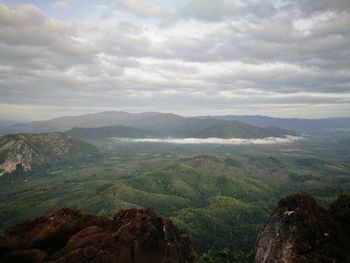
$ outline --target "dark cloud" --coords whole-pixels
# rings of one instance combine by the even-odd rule
[[[301,14],[308,15],[319,12],[335,11],[336,12],[349,12],[350,10],[350,2],[347,0],[331,0],[333,1],[325,0],[295,0],[291,1],[284,1],[293,8],[297,9]]]
[[[276,12],[276,8],[273,4],[273,2],[267,1],[261,1],[247,0],[243,1],[237,0],[189,0],[179,7],[177,14],[179,18],[191,18],[198,19],[203,21],[214,22],[221,21],[225,19],[235,19],[247,16],[256,16],[261,17],[270,16]]]
[[[188,114],[202,112],[229,113],[258,114],[274,114],[285,108],[294,114],[305,114],[307,108],[314,111],[310,116],[328,114],[343,115],[350,106],[350,17],[348,1],[271,1],[267,3],[253,0],[245,1],[215,0],[207,1],[191,0],[179,2],[174,9],[155,1],[118,0],[111,3],[113,11],[123,15],[133,13],[134,19],[109,17],[99,21],[77,21],[53,19],[33,5],[20,5],[12,9],[0,3],[0,105],[27,105],[53,107],[108,109],[174,111]],[[160,27],[149,19],[172,23],[165,27]]]

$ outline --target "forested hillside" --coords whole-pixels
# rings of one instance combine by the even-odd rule
[[[280,198],[289,193],[300,191],[306,191],[315,196],[321,203],[326,204],[336,196],[350,191],[350,167],[342,164],[310,158],[254,156],[228,157],[223,155],[204,155],[189,157],[175,154],[167,155],[152,154],[140,155],[125,154],[113,157],[97,165],[91,165],[77,169],[69,169],[52,174],[46,173],[33,174],[30,178],[1,177],[0,193],[1,227],[32,216],[50,212],[54,209],[65,207],[79,208],[86,212],[112,216],[118,209],[137,207],[153,207],[158,213],[169,216],[178,227],[186,229],[192,237],[199,252],[203,253],[203,258],[216,258],[217,262],[226,258],[247,258],[246,262],[250,262],[254,241],[258,231]]]
[[[87,142],[75,139],[68,135],[63,133],[48,133],[46,134],[23,134],[7,135],[0,138],[0,172],[5,173],[22,172],[30,172],[34,169],[43,169],[70,165],[86,161],[91,161],[98,153],[97,148]]]

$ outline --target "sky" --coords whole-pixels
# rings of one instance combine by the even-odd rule
[[[65,115],[74,115],[112,110],[134,112],[156,111],[161,112],[171,112],[187,116],[202,115],[264,115],[278,117],[290,117],[313,118],[350,116],[350,0],[184,0],[65,0],[61,1],[39,0],[0,0],[0,119],[27,120],[40,120]]]

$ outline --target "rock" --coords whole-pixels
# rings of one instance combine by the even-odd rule
[[[86,142],[74,138],[64,133],[60,133],[27,134],[11,134],[0,137],[0,173],[4,174],[21,175],[27,174],[36,169],[43,169],[59,167],[70,165],[79,164],[83,162],[90,161],[98,156],[98,151],[96,147]]]
[[[349,249],[350,239],[350,231],[349,226],[343,223],[350,219],[349,216],[349,196],[340,197],[336,202],[330,205],[330,209],[328,210],[318,205],[316,201],[309,195],[305,193],[298,193],[288,196],[281,200],[273,213],[258,235],[255,247],[255,259],[256,263],[283,262],[288,263],[319,262],[350,262],[350,253]]]
[[[70,237],[77,232],[88,226],[93,225],[104,227],[107,227],[111,222],[110,218],[99,216],[86,215],[77,210],[69,209],[61,209],[47,216],[37,217],[11,227],[5,231],[6,235],[11,237],[16,240],[16,247],[20,249],[25,249],[36,248],[44,250],[54,250],[61,247],[66,244]]]
[[[10,237],[3,234],[0,234],[0,255],[3,255],[8,252],[14,249],[15,247],[15,243],[14,239]]]
[[[329,210],[330,212],[336,220],[340,221],[345,224],[350,224],[350,195],[342,195],[338,197],[336,201],[329,205]]]
[[[46,256],[45,252],[42,251],[38,249],[30,249],[28,250],[15,250],[10,252],[5,255],[1,262],[6,263],[33,263],[44,262],[45,256]]]
[[[0,262],[43,262],[58,263],[95,262],[142,263],[153,262],[176,263],[195,262],[197,256],[190,238],[186,233],[177,229],[168,218],[159,216],[151,209],[132,209],[119,211],[113,219],[108,217],[88,215],[74,209],[62,209],[48,215],[35,218],[16,225],[6,230],[0,237]]]

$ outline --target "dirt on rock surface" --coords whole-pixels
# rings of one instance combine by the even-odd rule
[[[60,263],[135,263],[186,263],[195,262],[197,256],[192,241],[186,233],[177,229],[170,220],[155,213],[153,209],[133,209],[121,210],[112,218],[100,216],[88,215],[73,209],[61,209],[51,214],[35,218],[13,226],[0,235],[0,263],[37,263],[41,262]]]
[[[273,213],[258,235],[255,247],[255,259],[256,263],[273,263],[277,262],[290,263],[341,263],[350,262],[350,196],[341,196],[333,203],[329,205],[329,210],[318,205],[314,198],[306,193],[297,193],[282,199]]]

